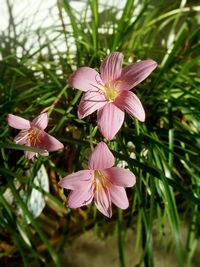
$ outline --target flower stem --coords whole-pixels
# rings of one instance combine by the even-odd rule
[[[61,97],[65,92],[68,87],[68,85],[66,85],[61,91],[56,98],[52,104],[48,109],[48,115],[50,116],[56,104],[57,104]]]
[[[122,211],[121,209],[118,209],[118,220],[117,225],[118,241],[118,247],[119,255],[120,265],[121,267],[125,267],[124,253],[124,249],[123,247],[124,243],[122,235],[122,231],[121,227],[123,218]]]

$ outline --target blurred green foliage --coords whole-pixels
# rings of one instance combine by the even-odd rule
[[[98,3],[98,0],[87,0],[81,13],[74,8],[68,0],[59,0],[57,4],[57,12],[56,23],[50,27],[38,26],[34,29],[35,15],[18,20],[12,14],[12,5],[7,1],[10,14],[10,23],[8,29],[0,33],[0,152],[0,236],[1,240],[0,255],[3,264],[9,258],[21,256],[24,266],[32,266],[31,262],[41,266],[47,266],[48,261],[53,261],[55,266],[62,266],[59,256],[64,246],[79,234],[92,228],[98,235],[108,229],[111,234],[118,233],[120,267],[126,266],[124,241],[128,228],[136,228],[137,241],[132,248],[136,250],[142,246],[142,253],[137,266],[155,266],[154,245],[154,223],[157,222],[161,242],[165,242],[165,224],[169,223],[173,238],[170,243],[166,242],[166,248],[170,245],[174,248],[178,267],[191,266],[200,232],[200,162],[199,158],[200,140],[199,134],[200,124],[199,118],[200,112],[200,21],[199,16],[200,8],[195,1],[159,1],[145,0],[139,1],[127,0],[122,9],[115,5]],[[94,209],[93,205],[83,209],[71,210],[65,207],[66,198],[62,190],[58,188],[57,183],[61,178],[72,172],[84,168],[91,146],[102,139],[96,127],[96,116],[93,115],[83,120],[77,119],[77,107],[81,93],[66,86],[66,81],[73,70],[81,66],[99,67],[101,60],[112,51],[121,51],[124,55],[126,65],[137,60],[151,58],[157,61],[159,66],[148,78],[134,89],[144,105],[147,117],[145,123],[140,123],[127,116],[125,123],[115,139],[109,143],[118,163],[127,167],[137,175],[137,185],[128,192],[131,207],[122,213],[115,208],[112,220],[106,219]],[[65,149],[46,158],[40,157],[31,163],[23,157],[23,147],[13,144],[13,138],[16,134],[15,130],[9,128],[5,120],[8,112],[31,120],[48,107],[50,111],[51,117],[48,128],[49,132],[65,144]],[[21,187],[29,194],[34,187],[46,196],[46,206],[40,217],[35,219],[20,194]],[[33,180],[43,163],[49,175],[50,193],[34,185]],[[183,220],[187,226],[187,242],[183,245],[180,224]],[[15,206],[11,205],[5,195],[7,189],[15,197]],[[21,215],[16,213],[16,207],[21,208]],[[15,188],[16,180],[20,183],[20,188]]]

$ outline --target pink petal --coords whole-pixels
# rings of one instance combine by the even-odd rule
[[[121,77],[119,79],[120,81],[118,89],[121,90],[129,90],[138,84],[149,76],[150,73],[157,67],[157,63],[154,61],[150,59],[148,60],[143,60],[132,64],[122,69]]]
[[[127,209],[129,205],[129,203],[126,192],[124,188],[119,186],[113,186],[115,185],[111,186],[110,185],[109,189],[111,197],[112,202],[118,207],[122,209]]]
[[[70,77],[68,81],[70,85],[71,86],[82,91],[86,91],[85,92],[89,90],[92,91],[99,87],[99,84],[103,84],[103,83],[98,72],[94,69],[87,67],[82,67],[78,69],[77,69]]]
[[[97,208],[101,213],[110,218],[112,216],[111,197],[107,187],[101,187],[95,191],[94,198],[95,204]]]
[[[136,180],[136,178],[134,174],[130,171],[129,170],[117,167],[113,167],[103,171],[104,172],[106,177],[112,182],[112,184],[119,186],[126,187],[131,187],[135,184]]]
[[[107,56],[105,60],[102,63],[100,69],[100,74],[102,79],[105,84],[110,82],[116,79],[121,76],[123,58],[123,54],[118,52],[113,52],[108,56]]]
[[[145,112],[143,107],[139,99],[133,92],[129,91],[122,91],[120,95],[116,100],[115,103],[120,109],[125,110],[132,116],[143,122],[144,120],[145,122]]]
[[[93,175],[93,171],[89,170],[82,170],[77,172],[76,172],[69,175],[63,178],[58,184],[60,186],[67,189],[76,190],[83,190],[86,188],[88,188],[88,185],[91,184],[91,179]]]
[[[26,158],[31,159],[37,154],[34,152],[29,151],[25,151],[24,153]]]
[[[43,130],[47,127],[48,123],[48,113],[43,113],[41,114],[37,117],[31,122],[32,126],[34,126],[40,129],[44,129]]]
[[[82,119],[83,118],[87,116],[105,105],[107,102],[107,101],[104,94],[103,94],[98,91],[87,91],[83,96],[79,104],[78,111],[78,117]]]
[[[111,168],[114,164],[115,160],[113,155],[107,146],[104,142],[100,142],[93,150],[89,159],[88,165],[89,169],[94,170],[103,170],[109,168]]]
[[[8,125],[14,128],[19,129],[27,129],[31,127],[30,122],[30,121],[25,119],[18,116],[12,115],[13,114],[8,114],[7,119]]]
[[[97,115],[97,121],[99,129],[103,136],[108,140],[112,140],[121,127],[123,123],[124,119],[124,112],[116,106],[111,102],[112,103],[107,103],[104,107],[98,110]]]
[[[83,190],[78,190],[72,191],[69,195],[68,201],[67,204],[69,208],[76,208],[84,206],[90,204],[93,199],[94,195],[92,188],[91,187]]]
[[[40,139],[37,144],[37,147],[41,149],[49,151],[49,152],[56,151],[63,148],[64,147],[62,143],[52,136],[43,131],[42,135]]]

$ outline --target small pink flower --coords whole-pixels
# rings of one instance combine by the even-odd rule
[[[62,187],[73,190],[69,195],[68,202],[68,207],[73,208],[77,208],[89,204],[94,199],[97,209],[107,217],[112,217],[112,211],[111,204],[112,202],[117,206],[122,209],[128,208],[129,204],[127,196],[124,187],[132,187],[135,183],[136,180],[135,175],[126,169],[116,167],[112,167],[114,164],[114,157],[113,155],[104,142],[100,142],[95,148],[92,153],[90,157],[88,166],[88,170],[82,170],[71,174],[61,180],[58,184]]]
[[[55,151],[60,149],[63,148],[63,144],[60,142],[55,138],[45,132],[44,130],[47,126],[48,122],[48,113],[42,113],[32,121],[27,120],[18,116],[12,115],[13,114],[8,114],[7,119],[8,125],[14,128],[19,129],[21,130],[18,135],[14,138],[14,141],[18,144],[24,145],[32,147],[38,148],[44,151],[43,155],[48,155],[48,152]],[[29,159],[33,158],[36,154],[35,152],[25,151],[25,157]]]
[[[109,140],[112,139],[122,126],[124,119],[124,111],[127,111],[130,115],[135,117],[141,121],[145,121],[145,113],[142,105],[139,99],[134,93],[129,91],[130,89],[134,87],[146,78],[156,67],[157,63],[151,59],[147,60],[143,60],[132,64],[122,69],[123,55],[118,52],[113,52],[103,61],[100,67],[100,74],[94,69],[87,67],[82,67],[76,70],[69,78],[69,84],[73,87],[86,92],[81,99],[78,110],[78,114],[79,118],[83,118],[97,110],[97,121],[99,129],[103,136]]]

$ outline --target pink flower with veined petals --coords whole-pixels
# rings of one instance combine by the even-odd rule
[[[142,81],[157,67],[157,63],[151,59],[147,60],[143,60],[132,64],[122,69],[123,56],[122,53],[117,52],[113,52],[103,61],[100,67],[100,74],[94,69],[87,67],[82,67],[76,70],[70,77],[68,82],[73,87],[86,92],[81,99],[78,109],[78,114],[79,118],[83,118],[97,110],[97,121],[99,129],[102,134],[106,139],[111,140],[116,134],[122,126],[124,119],[124,111],[127,111],[130,115],[135,117],[141,121],[145,121],[145,113],[142,105],[139,99],[134,93],[129,91],[130,89],[134,87]]]
[[[47,134],[44,130],[47,126],[48,122],[48,113],[42,113],[32,121],[27,120],[18,116],[12,115],[13,114],[8,114],[7,119],[8,125],[16,129],[20,129],[21,130],[18,135],[14,138],[15,143],[32,147],[38,148],[44,151],[45,152],[41,155],[48,155],[48,152],[55,151],[60,149],[63,148],[63,144],[51,135]],[[25,157],[29,159],[33,158],[36,154],[35,152],[25,151]]]
[[[77,208],[91,203],[94,197],[95,204],[98,210],[106,216],[111,218],[112,214],[112,208],[111,206],[112,202],[117,206],[122,209],[128,208],[129,204],[127,196],[124,187],[132,187],[135,183],[136,179],[134,174],[128,170],[123,168],[113,167],[115,159],[113,155],[104,142],[100,142],[95,148],[91,154],[88,165],[88,170],[82,170],[71,174],[65,177],[59,182],[58,185],[67,189],[74,190],[69,194],[68,203],[68,207],[73,208]]]

